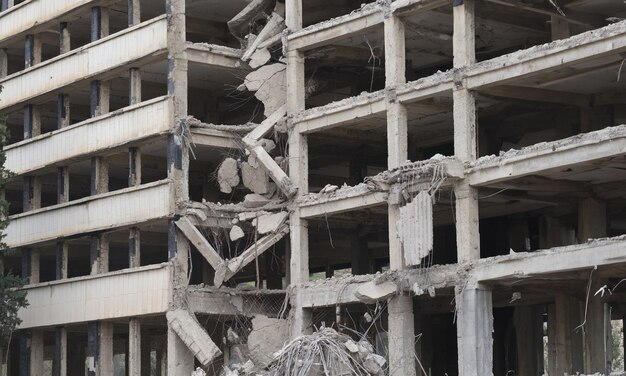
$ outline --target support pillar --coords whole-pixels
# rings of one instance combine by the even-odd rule
[[[492,375],[493,361],[493,325],[492,294],[490,290],[479,288],[466,288],[462,290],[457,286],[456,291],[457,315],[456,319],[459,367],[459,376],[487,376]]]
[[[31,276],[31,261],[32,263],[31,253],[33,252],[31,248],[25,248],[21,248],[21,277],[25,280],[25,284],[30,284]]]
[[[167,375],[190,375],[194,369],[194,356],[187,347],[173,330],[168,328],[167,341]]]
[[[55,352],[53,366],[53,376],[66,376],[67,374],[67,331],[65,327],[57,327],[55,330]]]
[[[19,376],[30,376],[31,374],[30,370],[31,364],[30,358],[31,356],[31,340],[30,333],[27,329],[19,333],[19,348],[20,352],[19,359]]]
[[[39,330],[31,330],[30,347],[30,375],[34,376],[37,375],[43,375],[44,348],[43,331]]]
[[[29,284],[36,284],[40,282],[40,251],[37,249],[32,249],[30,253],[31,260],[30,267],[30,275]]]
[[[397,296],[390,299],[388,304],[389,346],[389,360],[390,374],[401,374],[405,376],[416,376],[415,343],[415,335],[413,307],[413,302],[411,296]]]
[[[8,57],[6,49],[1,49],[0,47],[0,80],[8,75]]]
[[[100,334],[100,322],[94,321],[88,322],[87,335],[87,359],[86,364],[87,372],[87,376],[99,376],[98,369],[99,371],[99,360],[100,350],[99,352],[100,340],[99,338]]]
[[[109,270],[109,242],[108,238],[106,234],[102,234],[98,235],[91,235],[90,253],[91,271],[91,275],[95,275],[108,272]]]
[[[99,361],[98,365],[99,375],[105,376],[108,375],[113,375],[113,357],[114,353],[113,348],[113,340],[114,328],[112,322],[107,322],[103,321],[100,322],[99,349]]]
[[[289,282],[296,286],[307,281],[309,277],[309,242],[308,221],[300,219],[300,212],[297,207],[290,215],[290,244],[286,251],[290,251]],[[309,172],[308,157],[308,146],[307,137],[293,124],[289,124],[288,146],[289,150],[289,176],[298,190],[297,195],[305,195],[308,191],[308,176]],[[287,101],[286,105],[288,118],[291,123],[291,115],[299,112],[305,108],[305,65],[303,52],[291,49],[287,45]],[[293,319],[290,336],[294,337],[312,332],[312,310],[302,308],[296,289],[292,310]],[[287,28],[292,32],[296,32],[302,28],[302,0],[286,0],[285,5],[285,15]]]
[[[67,241],[58,241],[56,245],[56,280],[64,279],[68,279],[68,263],[69,249],[69,245]]]
[[[549,357],[549,364],[551,372],[558,374],[574,374],[582,371],[583,364],[582,337],[580,333],[575,332],[575,327],[581,323],[579,301],[574,298],[560,294],[555,297],[555,304],[549,308],[548,331],[550,352],[552,356]]]
[[[129,180],[128,178],[129,187],[138,186],[141,184],[141,153],[139,148],[134,147],[129,149]],[[141,266],[141,256],[140,229],[137,227],[131,227],[129,235],[129,267],[132,268]]]
[[[543,346],[543,320],[541,306],[516,306],[514,313],[514,322],[517,351],[517,361],[518,367],[516,375],[521,376],[535,376],[543,374],[544,369]]]
[[[142,344],[141,331],[141,324],[138,318],[131,318],[129,321],[129,360],[128,364],[129,376],[141,376],[142,363],[141,360],[141,348]],[[149,368],[150,364],[145,365]]]

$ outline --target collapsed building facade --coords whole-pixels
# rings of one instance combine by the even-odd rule
[[[345,352],[329,374],[470,375],[608,374],[617,370],[624,345],[614,343],[626,313],[626,241],[625,202],[626,98],[622,76],[626,50],[625,4],[614,0],[382,0],[363,3],[350,0],[165,0],[3,0],[0,22],[0,109],[11,132],[5,166],[17,175],[4,193],[11,206],[1,270],[24,276],[30,305],[19,313],[23,321],[0,358],[5,375],[210,375],[280,374],[277,367],[311,375],[329,372],[318,353],[303,373],[304,355],[290,356],[321,339]]]

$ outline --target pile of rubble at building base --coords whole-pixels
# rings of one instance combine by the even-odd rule
[[[224,368],[223,376],[241,376],[245,375],[266,376],[322,376],[326,375],[339,376],[357,376],[384,375],[385,357],[375,354],[373,346],[365,339],[355,342],[350,336],[339,333],[331,328],[322,328],[312,334],[300,336],[287,344],[280,350],[274,354],[274,359],[266,371],[258,371],[251,361],[241,364],[233,365]]]

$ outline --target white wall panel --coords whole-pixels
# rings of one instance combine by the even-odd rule
[[[54,91],[79,81],[89,80],[110,70],[165,51],[167,47],[167,23],[164,15],[69,52],[22,71],[9,76],[0,82],[4,89],[0,95],[0,110],[8,108],[37,97]]]
[[[91,155],[112,148],[122,146],[166,133],[174,125],[171,99],[167,97],[161,97],[96,118],[91,119],[68,127],[17,143],[5,148],[7,160],[4,167],[17,174],[23,174],[52,165]]]
[[[62,237],[66,237],[82,233],[122,227],[155,219],[164,218],[172,214],[174,210],[174,204],[171,193],[171,185],[169,180],[166,180],[112,192],[42,209],[36,210],[11,217],[11,221],[5,232],[6,236],[5,242],[9,248],[13,248],[52,240]]]
[[[171,293],[170,270],[167,264],[162,264],[133,269],[129,269],[95,276],[82,277],[33,285],[25,288],[30,306],[20,310],[19,315],[23,321],[19,328],[40,327],[99,320],[162,313],[166,312],[169,306]]]

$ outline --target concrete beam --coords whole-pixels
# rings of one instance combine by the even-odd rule
[[[288,38],[288,47],[290,51],[298,50],[303,51],[309,50],[321,46],[331,44],[342,39],[347,39],[355,35],[364,34],[377,27],[382,27],[384,19],[383,10],[382,6],[369,7],[351,13],[351,14],[334,19],[335,22],[324,24],[311,26],[292,34]]]
[[[597,131],[563,140],[545,143],[540,149],[535,148],[523,149],[513,157],[504,156],[478,161],[476,166],[468,171],[468,178],[471,186],[485,186],[502,181],[511,180],[525,176],[545,174],[554,169],[564,170],[570,166],[593,162],[614,157],[622,156],[626,146],[626,126],[619,126],[605,131]]]
[[[223,131],[203,128],[191,128],[192,142],[195,147],[202,147],[226,149],[233,149],[238,150],[242,148],[242,144],[240,139],[236,137],[231,133]]]
[[[306,219],[329,216],[350,211],[365,209],[377,206],[387,205],[388,197],[388,192],[369,192],[365,193],[361,192],[353,195],[347,195],[328,197],[327,199],[321,198],[315,201],[303,202],[299,204],[300,208],[301,218]]]
[[[485,283],[498,281],[526,279],[546,274],[585,270],[598,266],[612,265],[626,262],[626,256],[623,251],[626,246],[626,240],[618,237],[598,240],[583,244],[560,247],[544,250],[520,253],[488,259],[479,260],[471,274],[471,280]]]
[[[580,34],[570,38],[554,42],[540,48],[534,48],[529,51],[523,50],[478,63],[466,72],[467,89],[476,89],[496,84],[505,84],[513,80],[518,80],[542,73],[546,73],[555,70],[562,70],[567,67],[592,60],[598,60],[597,66],[603,65],[599,58],[614,56],[626,49],[626,22],[620,22],[603,28]]]
[[[208,45],[204,43],[194,43],[188,42],[185,44],[186,48],[186,54],[189,62],[200,64],[224,70],[233,70],[242,71],[252,70],[247,65],[242,62],[241,58],[243,54],[241,49],[237,49],[216,45]]]

